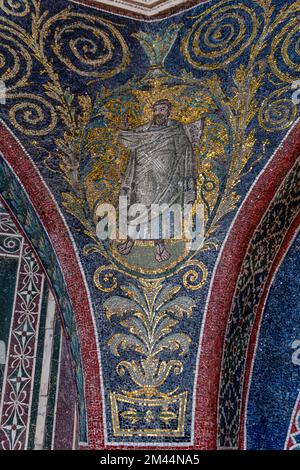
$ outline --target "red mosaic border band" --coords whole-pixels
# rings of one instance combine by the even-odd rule
[[[130,17],[134,19],[145,21],[161,20],[173,15],[178,14],[198,5],[205,3],[210,3],[211,0],[186,0],[183,4],[170,7],[164,11],[158,13],[150,16],[135,12],[128,9],[115,6],[115,7],[99,1],[93,0],[70,0],[72,3],[79,4],[91,7],[95,9],[114,14],[124,16]]]
[[[255,352],[256,344],[264,311],[266,301],[275,275],[286,255],[296,234],[299,230],[300,224],[300,212],[299,215],[295,218],[288,231],[277,255],[275,258],[269,273],[258,307],[256,315],[255,323],[254,323],[250,339],[245,371],[242,403],[241,412],[241,421],[239,445],[240,450],[244,450],[246,446],[246,431],[245,427],[246,423],[246,417],[249,388],[251,384],[251,378],[252,368],[255,357]]]
[[[100,365],[98,359],[97,346],[93,321],[93,313],[90,309],[89,298],[83,275],[66,225],[49,191],[32,161],[21,145],[9,130],[0,121],[0,151],[15,173],[20,180],[47,233],[55,251],[63,272],[67,289],[72,305],[75,316],[81,351],[81,356],[85,381],[85,397],[87,410],[88,428],[88,442],[91,448],[104,448],[104,437],[101,395]],[[51,279],[48,280],[51,286]],[[81,295],[77,296],[79,291]]]
[[[287,436],[284,450],[294,450],[295,445],[296,446],[298,450],[299,443],[298,445],[296,439],[299,435],[300,431],[300,393],[299,393],[294,407],[290,424]]]
[[[206,315],[203,333],[196,389],[195,428],[195,448],[206,449],[217,449],[217,412],[219,383],[221,371],[223,347],[226,329],[234,294],[240,271],[249,243],[255,230],[285,177],[293,166],[300,152],[300,121],[298,121],[288,135],[253,185],[239,211],[233,223],[217,262],[210,288],[210,294],[207,304]]]

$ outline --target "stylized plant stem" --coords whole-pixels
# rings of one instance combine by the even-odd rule
[[[121,288],[127,296],[113,296],[104,303],[107,317],[111,319],[111,315],[126,316],[128,317],[119,323],[129,331],[129,335],[119,333],[112,336],[108,343],[113,354],[119,358],[121,349],[130,349],[145,357],[139,364],[135,361],[121,361],[116,369],[122,376],[128,370],[133,381],[141,387],[160,387],[165,381],[173,368],[176,374],[182,372],[182,364],[180,360],[162,361],[159,358],[161,351],[168,350],[173,352],[177,351],[181,357],[187,354],[191,339],[184,333],[172,333],[173,328],[180,322],[175,318],[181,318],[185,315],[189,317],[196,305],[193,299],[187,296],[175,296],[181,287],[177,285],[168,286],[158,285],[154,287],[145,284],[141,290],[131,284]]]

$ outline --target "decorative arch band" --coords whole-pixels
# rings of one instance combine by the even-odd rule
[[[69,340],[71,354],[75,372],[79,403],[80,418],[80,442],[87,442],[91,433],[94,437],[94,445],[99,448],[103,443],[102,420],[102,411],[98,393],[100,389],[99,366],[92,319],[92,314],[90,310],[88,294],[72,244],[69,233],[59,212],[37,170],[21,146],[4,124],[0,122],[0,194],[23,234],[30,243],[43,267],[57,300],[66,334]],[[78,288],[82,292],[79,300],[76,295]],[[93,423],[87,421],[87,417],[93,415]],[[93,369],[86,365],[88,355],[88,363],[94,365]],[[89,411],[90,406],[93,410],[97,407],[97,411]],[[89,401],[85,401],[88,395]]]
[[[257,232],[267,221],[280,202],[280,198],[287,198],[289,221],[286,220],[280,234],[281,241],[265,267],[266,278],[274,267],[276,255],[282,251],[286,241],[296,229],[299,222],[299,184],[297,190],[297,181],[299,181],[300,129],[299,120],[294,126],[253,185],[233,222],[218,259],[214,272],[206,308],[201,344],[200,357],[196,387],[195,445],[201,449],[232,448],[243,447],[243,417],[242,400],[246,393],[244,388],[245,368],[248,363],[248,349],[250,334],[244,336],[245,343],[241,355],[241,362],[239,370],[234,370],[234,364],[230,365],[230,352],[234,346],[232,342],[234,325],[233,316],[236,312],[237,329],[242,321],[238,314],[238,291],[243,279],[244,268]],[[226,388],[235,373],[236,377],[231,402],[226,404]],[[258,302],[263,298],[265,283],[261,283]],[[228,407],[232,407],[232,415],[225,417],[224,413],[228,413]],[[249,322],[249,334],[252,330],[254,319]],[[250,310],[257,312],[257,308],[252,302]]]

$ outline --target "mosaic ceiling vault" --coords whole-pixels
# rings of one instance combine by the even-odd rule
[[[299,211],[300,207],[299,168],[300,140],[300,0],[256,0],[188,2],[178,1],[0,0],[0,192],[40,262],[55,297],[69,345],[77,391],[80,445],[95,449],[129,447],[208,449],[225,448],[299,448],[300,332],[296,317],[300,307],[296,291],[286,289],[288,300],[276,297],[272,288],[289,272],[289,277],[299,281]],[[174,237],[161,229],[161,219],[167,221]],[[286,332],[274,340],[274,323]],[[160,215],[149,211],[158,205],[164,206]],[[176,214],[187,217],[176,226]],[[127,226],[122,225],[125,201]],[[283,319],[281,305],[290,316]]]
[[[83,0],[76,3],[84,3],[91,6],[105,10],[122,13],[135,17],[142,17],[145,19],[151,19],[161,17],[165,17],[180,11],[190,9],[193,5],[205,2],[206,0],[199,1],[193,0],[121,0]]]

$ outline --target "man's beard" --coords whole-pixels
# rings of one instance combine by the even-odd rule
[[[154,125],[158,126],[162,126],[167,124],[168,120],[168,117],[165,115],[158,114],[153,116],[153,121]]]

